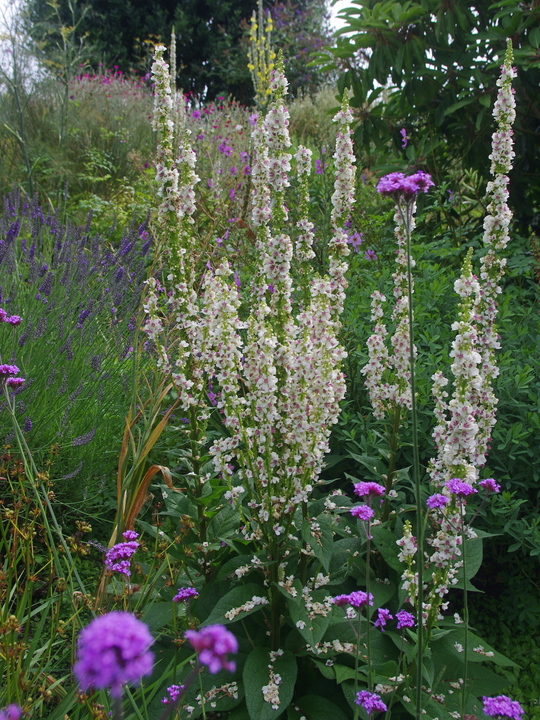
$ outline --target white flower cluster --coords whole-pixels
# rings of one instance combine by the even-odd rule
[[[268,605],[270,603],[266,597],[258,596],[254,596],[248,601],[240,606],[233,608],[224,615],[227,620],[231,621],[238,616],[241,612],[249,612],[258,606]]]
[[[395,325],[395,330],[390,340],[392,351],[387,348],[386,339],[388,332],[383,320],[383,304],[386,300],[385,296],[376,291],[372,294],[372,320],[375,324],[373,331],[367,342],[369,361],[360,371],[366,376],[365,383],[369,394],[375,417],[382,419],[400,406],[408,409],[412,408],[410,354],[409,297],[407,274],[408,260],[412,268],[415,264],[414,258],[407,258],[407,231],[402,207],[398,206],[394,214],[395,232],[397,243],[396,270],[393,274],[395,303],[391,318]],[[412,233],[415,225],[414,217],[415,203],[411,202],[407,208],[408,233]],[[416,357],[416,347],[414,353]]]
[[[336,308],[340,303],[344,284],[335,276],[310,278],[305,285],[306,295],[302,310],[295,315],[292,306],[292,279],[293,245],[288,235],[281,229],[286,213],[283,207],[282,189],[288,182],[277,173],[260,167],[275,162],[271,159],[282,156],[289,141],[283,112],[272,112],[272,122],[265,122],[256,132],[257,149],[254,165],[254,177],[267,179],[254,192],[254,216],[259,224],[258,235],[260,266],[249,318],[244,322],[238,317],[239,293],[228,279],[233,271],[226,263],[206,277],[204,303],[208,367],[219,384],[220,394],[217,404],[229,433],[228,437],[217,440],[210,449],[216,468],[227,476],[234,466],[251,499],[249,506],[258,522],[272,538],[285,535],[296,506],[306,501],[322,466],[332,425],[338,420],[340,402],[346,391],[340,365],[345,353],[338,340],[339,324]],[[304,173],[310,164],[307,153],[299,153]],[[279,110],[279,97],[272,105],[271,111]],[[258,207],[257,203],[268,203],[271,209]]]
[[[461,276],[455,283],[455,291],[460,297],[459,320],[451,326],[456,333],[450,354],[452,359],[453,391],[451,400],[445,388],[449,381],[438,371],[432,378],[437,424],[433,434],[438,454],[431,462],[429,470],[434,488],[448,498],[449,502],[430,511],[435,523],[435,533],[427,542],[434,550],[429,559],[432,566],[432,588],[426,603],[431,618],[437,617],[442,600],[451,584],[456,584],[463,535],[473,538],[474,532],[464,525],[465,501],[454,498],[444,486],[449,479],[458,478],[474,487],[478,480],[480,468],[485,464],[493,427],[496,421],[496,399],[491,382],[499,374],[495,362],[495,351],[499,346],[495,323],[497,312],[497,296],[501,291],[500,284],[506,260],[498,255],[507,244],[511,213],[508,207],[508,176],[514,155],[512,144],[512,124],[515,118],[515,104],[511,84],[516,71],[512,68],[512,54],[510,43],[498,83],[499,91],[493,114],[497,121],[497,129],[493,136],[491,159],[491,171],[494,176],[487,189],[487,215],[484,222],[484,243],[488,250],[482,261],[480,279],[473,275],[470,250],[464,263]]]

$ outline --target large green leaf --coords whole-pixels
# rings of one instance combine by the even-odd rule
[[[312,720],[347,720],[347,716],[339,707],[323,696],[313,695],[306,695],[297,701],[297,705],[305,716]]]
[[[285,651],[271,663],[270,652],[266,648],[256,647],[249,655],[244,666],[243,677],[245,691],[246,703],[251,720],[273,720],[279,717],[290,704],[293,696],[297,673],[297,666],[295,657],[291,652]],[[270,665],[275,676],[279,676],[280,681],[277,685],[277,707],[272,707],[271,702],[266,701],[262,690],[271,684],[271,672]]]
[[[225,594],[222,598],[218,600],[212,612],[202,625],[219,624],[228,624],[241,619],[265,607],[268,603],[255,605],[251,608],[240,612],[232,617],[226,617],[226,613],[242,606],[252,600],[253,597],[265,597],[265,591],[261,586],[254,583],[248,583],[248,584],[236,587]]]
[[[315,520],[319,527],[315,530],[308,519],[304,520],[301,531],[302,539],[311,546],[313,552],[327,573],[328,571],[333,550],[333,536],[332,521],[330,517],[326,515],[319,515]]]

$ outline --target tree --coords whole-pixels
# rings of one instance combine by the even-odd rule
[[[349,86],[353,94],[352,101],[358,120],[356,138],[363,145],[371,145],[384,160],[388,150],[403,152],[404,160],[412,165],[428,169],[435,175],[451,167],[472,168],[485,178],[489,169],[486,162],[493,125],[491,111],[496,93],[496,80],[508,37],[512,38],[518,75],[515,85],[517,97],[516,160],[512,181],[515,214],[524,232],[530,227],[540,231],[540,37],[540,6],[538,2],[518,3],[514,0],[409,0],[402,3],[363,0],[345,11],[346,23],[332,56],[340,70],[339,89]],[[403,148],[401,129],[407,131],[408,145]]]
[[[258,0],[87,0],[84,4],[77,0],[25,0],[29,30],[46,56],[58,41],[58,17],[65,26],[71,26],[73,14],[84,15],[78,26],[78,32],[89,51],[89,59],[94,66],[99,60],[108,67],[117,66],[123,71],[135,70],[144,73],[148,71],[154,43],[160,42],[168,45],[173,26],[176,36],[177,71],[176,76],[177,87],[208,100],[229,95],[248,105],[253,101],[253,89],[247,65],[249,22]],[[293,48],[298,57],[305,55],[305,47],[315,47],[320,38],[329,36],[324,27],[326,0],[301,0],[283,3],[273,1],[269,4],[281,24],[276,38]],[[301,83],[310,86],[313,73]]]

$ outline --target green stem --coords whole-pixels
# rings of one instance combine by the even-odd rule
[[[464,673],[461,697],[461,718],[464,720],[465,716],[466,705],[468,694],[467,687],[468,669],[469,619],[468,602],[467,579],[466,550],[466,545],[465,526],[463,514],[461,514],[462,558],[463,556],[463,615],[465,635],[464,640]],[[461,502],[460,507],[460,513],[464,510]]]
[[[400,201],[398,206],[403,220],[406,238],[408,308],[410,381],[411,389],[411,413],[413,457],[413,475],[415,498],[417,513],[417,569],[418,579],[417,612],[418,639],[417,654],[415,715],[417,720],[422,720],[422,690],[424,639],[423,614],[423,603],[424,599],[423,576],[424,552],[423,554],[424,534],[423,516],[421,509],[421,491],[416,392],[413,315],[413,290],[411,255],[411,230],[413,206],[413,201],[405,204],[405,213]]]

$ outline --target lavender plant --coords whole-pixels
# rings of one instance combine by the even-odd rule
[[[34,452],[45,451],[54,443],[62,455],[69,448],[71,465],[65,464],[63,475],[74,476],[84,470],[100,475],[107,471],[107,463],[114,465],[112,438],[118,437],[118,418],[125,410],[125,395],[130,392],[132,373],[131,353],[134,340],[136,317],[151,239],[145,222],[126,228],[120,247],[111,246],[104,237],[90,234],[90,227],[63,226],[55,214],[45,214],[37,203],[12,195],[6,199],[1,220],[0,265],[0,301],[6,313],[18,313],[24,319],[2,343],[2,357],[23,368],[27,382],[15,391],[17,412]],[[2,412],[0,425],[3,442],[8,442],[11,431],[9,419]]]

